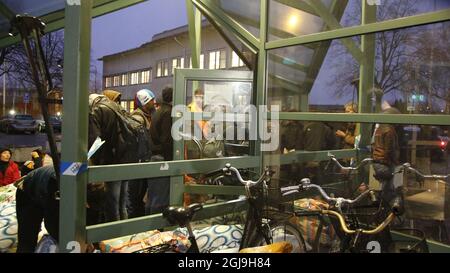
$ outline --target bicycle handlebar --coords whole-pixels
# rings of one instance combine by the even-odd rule
[[[449,178],[450,176],[450,174],[444,175],[433,175],[435,174],[426,175],[422,173],[416,169],[412,167],[410,163],[404,163],[400,168],[400,169],[393,174],[402,172],[405,170],[407,170],[413,172],[423,178],[434,179],[440,179],[445,180]]]
[[[241,175],[239,171],[239,170],[234,167],[232,167],[230,163],[226,163],[224,168],[222,169],[226,176],[227,175],[231,175],[231,171],[232,172],[236,174],[236,176],[241,183],[248,187],[252,187],[257,185],[264,181],[264,180],[266,176],[270,176],[270,171],[268,167],[265,167],[263,174],[255,181],[251,180],[244,180]]]
[[[374,191],[370,190],[365,191],[358,196],[354,199],[348,199],[340,197],[334,198],[336,197],[331,197],[325,192],[321,186],[315,184],[311,184],[310,180],[309,178],[305,178],[301,180],[300,185],[292,186],[285,187],[281,188],[281,192],[282,196],[289,195],[298,192],[302,190],[307,190],[312,188],[317,189],[324,199],[328,202],[334,202],[336,205],[336,207],[340,207],[343,204],[352,204],[357,203],[369,194],[373,200],[374,198]]]
[[[377,234],[384,230],[393,220],[395,218],[395,214],[393,212],[389,214],[385,220],[383,222],[373,229],[368,230],[362,229],[353,230],[349,228],[343,215],[333,210],[322,210],[320,213],[334,216],[338,218],[340,225],[343,231],[348,234],[352,234],[359,233],[371,235]]]
[[[330,158],[330,160],[334,162],[340,169],[345,170],[357,170],[361,168],[364,165],[368,163],[372,163],[373,161],[373,159],[371,158],[366,158],[361,161],[356,167],[344,167],[336,158],[333,154],[329,153],[328,155]]]

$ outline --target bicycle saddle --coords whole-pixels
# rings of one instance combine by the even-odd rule
[[[187,207],[179,207],[171,206],[167,208],[167,209],[163,211],[163,216],[167,219],[170,224],[177,224],[181,227],[185,227],[192,219],[195,213],[203,208],[202,204],[197,203],[193,203],[195,204],[192,204]]]

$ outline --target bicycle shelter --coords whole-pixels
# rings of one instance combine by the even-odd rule
[[[449,114],[379,114],[381,107],[381,97],[373,93],[378,87],[376,68],[377,35],[405,29],[411,29],[442,24],[449,28],[450,8],[380,20],[377,16],[377,1],[359,0],[302,1],[282,0],[186,0],[193,69],[176,69],[174,75],[174,105],[188,103],[187,98],[198,85],[232,85],[238,83],[251,91],[251,104],[256,106],[290,102],[290,107],[296,111],[281,110],[278,116],[279,121],[355,122],[359,124],[356,129],[361,136],[358,149],[310,151],[297,151],[285,154],[262,151],[261,147],[267,142],[260,139],[250,142],[248,155],[202,159],[186,159],[184,155],[184,141],[174,141],[174,161],[102,166],[89,166],[86,171],[75,176],[61,175],[60,235],[60,249],[66,252],[70,242],[75,241],[85,244],[164,227],[169,225],[160,214],[86,227],[86,188],[89,183],[171,176],[170,204],[182,205],[184,193],[237,195],[245,192],[243,187],[229,186],[184,185],[183,175],[206,172],[221,168],[227,163],[240,168],[252,168],[259,170],[264,166],[279,166],[297,163],[327,160],[330,152],[338,158],[363,158],[368,156],[366,147],[370,145],[372,134],[372,124],[379,123],[450,126]],[[64,114],[62,149],[62,162],[87,164],[88,106],[91,35],[92,18],[140,3],[145,0],[90,0],[72,1],[54,1],[54,6],[38,16],[47,24],[45,31],[49,32],[65,28],[64,63]],[[328,52],[334,41],[338,41],[341,47],[357,66],[357,79],[356,83],[358,108],[358,114],[330,113],[323,111],[311,111],[309,101],[310,93]],[[202,16],[206,17],[244,62],[251,71],[226,71],[197,69],[200,60]],[[235,211],[245,209],[245,200],[206,205],[197,215],[197,219],[205,219]],[[289,10],[291,25],[296,20],[309,20],[310,26],[300,31],[286,31],[278,21],[284,12]],[[360,10],[356,23],[340,24],[347,7],[359,4]],[[3,1],[0,5],[0,14],[9,20],[16,14],[28,11],[12,10]],[[4,35],[0,35],[0,47],[5,47],[20,41],[20,37]],[[450,246],[430,241],[430,251],[435,252],[450,252]],[[257,123],[258,130],[273,117],[270,112],[264,112],[264,118]],[[450,200],[446,200],[444,209],[450,212]],[[394,236],[406,236],[399,233]],[[447,42],[446,51],[450,50]]]

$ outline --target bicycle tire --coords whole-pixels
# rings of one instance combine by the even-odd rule
[[[306,253],[307,251],[306,245],[303,237],[300,230],[293,224],[288,221],[274,222],[272,221],[270,224],[270,233],[271,233],[269,237],[273,239],[271,243],[286,241],[292,244],[293,248],[292,253]],[[266,241],[262,233],[257,241],[259,246],[263,246],[266,245]]]

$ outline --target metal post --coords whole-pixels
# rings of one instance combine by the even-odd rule
[[[70,4],[66,1],[65,14],[64,74],[64,103],[65,121],[71,121],[63,123],[62,158],[63,163],[73,163],[78,162],[87,164],[88,112],[88,101],[90,69],[91,24],[92,0],[79,1],[80,4]],[[62,171],[60,190],[61,195],[60,208],[60,235],[59,242],[61,252],[72,252],[74,247],[79,246],[78,250],[84,251],[86,239],[86,199],[87,171],[74,176],[65,175]]]
[[[6,116],[6,62],[5,60],[3,64],[4,66],[3,83],[3,107],[2,112],[3,116]]]

